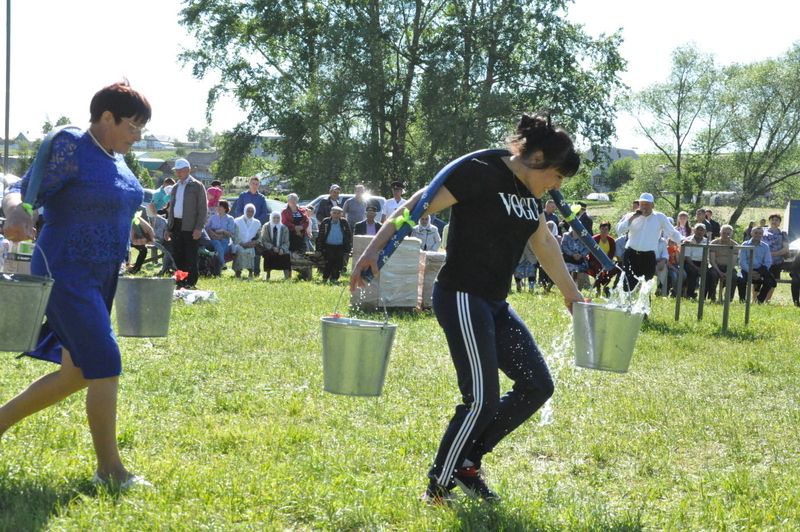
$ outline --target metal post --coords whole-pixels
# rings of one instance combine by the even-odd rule
[[[6,38],[6,87],[5,110],[5,128],[4,151],[4,161],[3,168],[4,174],[8,174],[9,130],[10,98],[10,51],[11,39],[10,35],[11,31],[11,0],[7,0],[7,15]]]
[[[733,278],[734,265],[735,263],[733,252],[734,246],[730,245],[728,246],[730,253],[730,265],[729,263],[726,270],[725,285],[723,295],[723,323],[722,328],[723,332],[726,332],[728,328],[729,313],[730,303],[734,293]]]
[[[749,258],[749,267],[746,282],[745,310],[745,325],[749,324],[750,307],[751,299],[752,275],[752,269],[755,247],[750,246],[747,251]]]
[[[706,287],[707,264],[708,258],[708,245],[704,243],[703,247],[702,261],[700,271],[700,278],[698,300],[698,321],[702,321]],[[701,247],[698,245],[694,245],[694,247]]]
[[[679,257],[678,268],[678,275],[676,291],[675,321],[679,321],[681,298],[683,286],[684,274],[685,252],[685,243],[682,243]]]

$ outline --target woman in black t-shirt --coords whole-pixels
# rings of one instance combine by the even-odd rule
[[[574,175],[580,163],[568,133],[551,125],[549,116],[540,114],[535,116],[522,115],[515,134],[508,141],[510,156],[487,155],[468,160],[453,170],[434,197],[425,213],[434,213],[452,206],[446,262],[439,274],[433,291],[433,309],[447,339],[463,400],[458,406],[442,439],[435,461],[429,473],[429,484],[423,498],[431,503],[442,503],[449,499],[453,488],[458,486],[470,496],[488,500],[499,498],[483,481],[480,468],[481,460],[503,438],[536,412],[553,393],[553,383],[542,355],[526,326],[506,301],[515,268],[528,241],[546,272],[562,292],[567,308],[583,298],[567,270],[558,243],[546,227],[541,198],[549,189],[558,189],[565,177]],[[396,231],[394,223],[385,223],[355,265],[351,279],[351,289],[365,285],[360,272],[369,269],[376,276],[378,255]],[[498,369],[515,382],[511,391],[500,397]],[[410,211],[423,193],[420,189],[405,205]]]

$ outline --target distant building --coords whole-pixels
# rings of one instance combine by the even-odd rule
[[[147,135],[139,141],[133,144],[133,148],[137,150],[175,150],[175,145],[171,138],[164,136],[158,136],[150,134]]]
[[[267,133],[267,134],[259,135],[254,141],[253,148],[250,154],[257,157],[261,157],[273,160],[277,159],[277,157],[274,153],[273,149],[270,145],[282,138],[280,135]]]
[[[602,181],[602,175],[614,161],[627,158],[638,161],[639,157],[635,150],[612,147],[601,147],[596,149],[599,163],[592,171],[590,178],[592,187],[597,191],[605,192],[609,190],[607,186]],[[594,153],[590,150],[584,153],[584,157],[590,161],[594,161]]]
[[[191,165],[191,175],[202,182],[206,185],[209,185],[214,178],[211,168],[212,163],[216,161],[221,156],[216,152],[191,152],[185,157]]]

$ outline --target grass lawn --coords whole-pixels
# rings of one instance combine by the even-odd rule
[[[281,530],[328,529],[457,530],[716,530],[720,529],[793,530],[800,528],[800,344],[797,333],[800,310],[790,305],[786,284],[773,304],[752,308],[750,327],[743,327],[743,306],[733,304],[730,333],[720,334],[721,306],[708,305],[702,323],[691,316],[695,304],[684,304],[682,322],[673,322],[673,300],[655,298],[652,315],[640,334],[630,373],[621,375],[574,368],[569,353],[571,323],[558,295],[513,294],[510,299],[547,353],[557,389],[552,402],[552,423],[541,425],[539,414],[501,443],[484,464],[492,484],[505,500],[492,506],[461,499],[451,508],[429,508],[418,501],[440,436],[459,397],[443,334],[430,313],[397,313],[391,317],[399,326],[383,396],[376,398],[341,397],[323,392],[319,318],[332,311],[341,289],[312,282],[246,282],[228,278],[201,281],[202,287],[218,291],[218,304],[174,305],[168,339],[121,339],[125,371],[121,380],[119,440],[125,462],[155,484],[155,488],[116,495],[90,485],[94,462],[81,393],[20,423],[0,441],[0,530]],[[0,378],[0,401],[4,401],[54,366],[6,354]]]

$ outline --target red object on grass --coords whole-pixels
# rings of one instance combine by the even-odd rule
[[[342,318],[343,316],[343,315],[337,312],[330,314],[330,317],[337,318]]]
[[[189,273],[181,270],[176,270],[174,276],[175,280],[177,281],[181,281],[185,280],[188,277]]]

